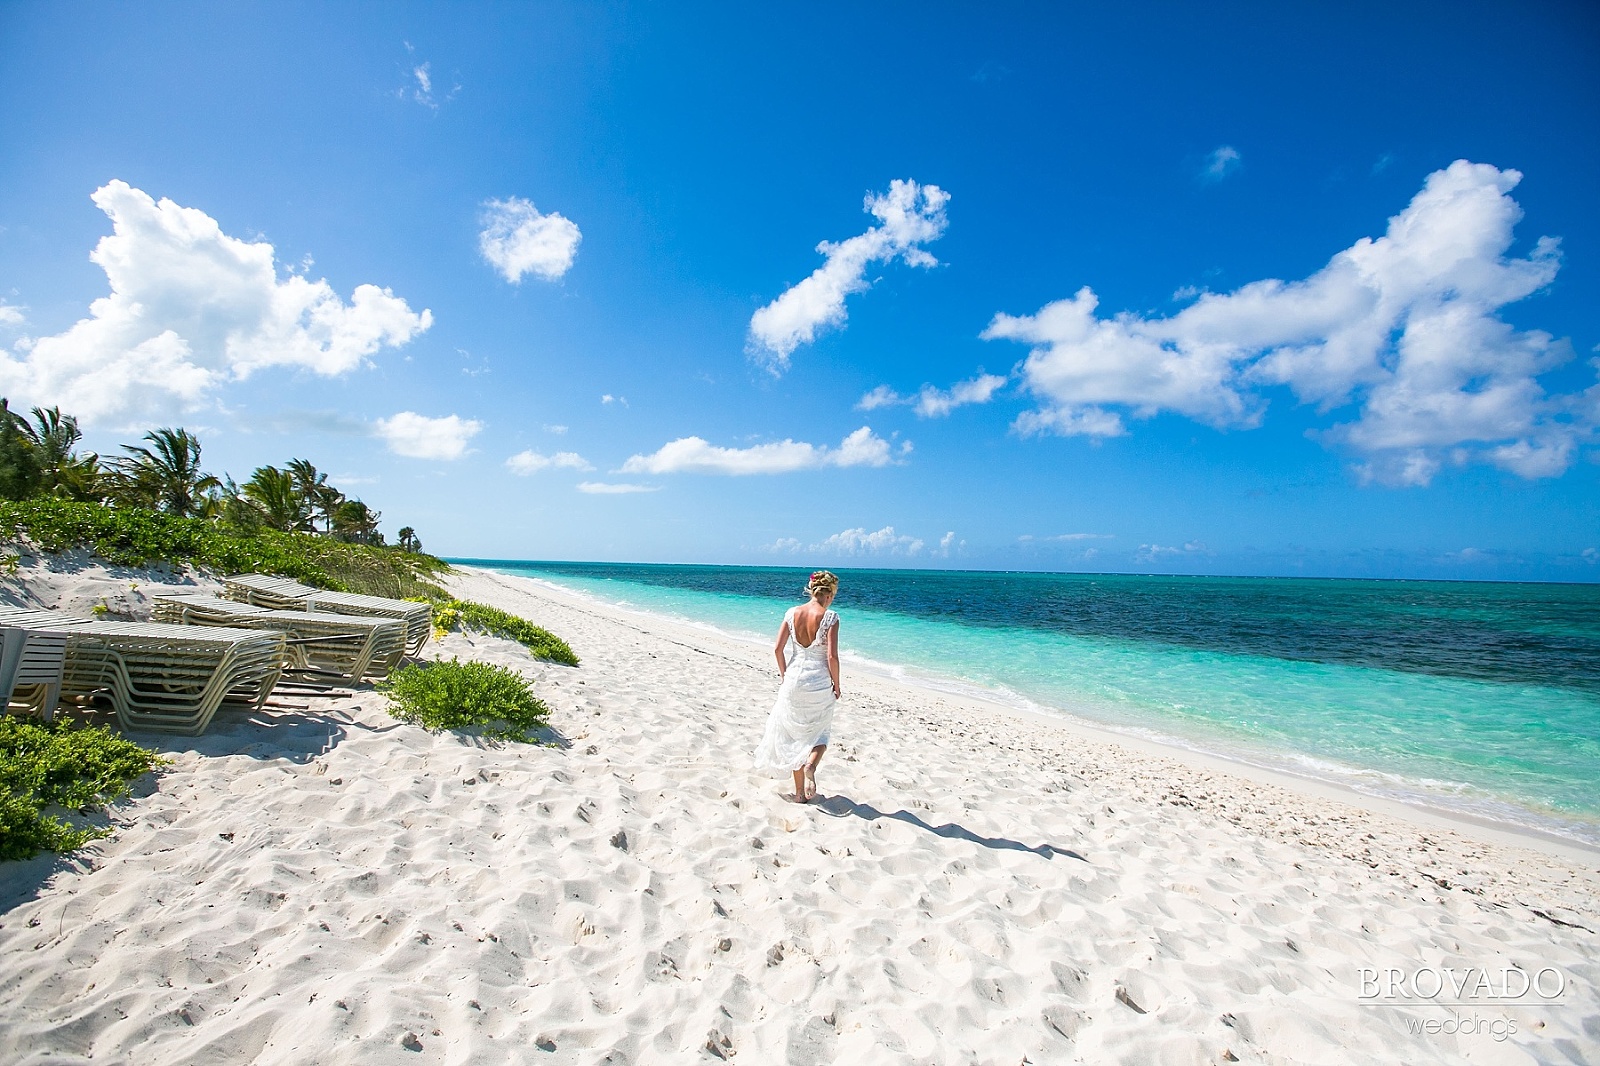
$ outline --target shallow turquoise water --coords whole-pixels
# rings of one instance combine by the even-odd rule
[[[1600,844],[1600,586],[1341,581],[853,570],[841,572],[841,649],[927,684],[979,688],[992,697],[1074,715],[1107,727],[1344,784],[1371,793],[1429,804]],[[798,602],[805,572],[778,568],[657,566],[477,561],[502,572],[546,580],[605,600],[768,641],[788,604]]]

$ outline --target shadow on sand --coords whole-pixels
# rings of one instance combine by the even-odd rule
[[[812,806],[833,817],[857,817],[870,821],[881,819],[897,820],[944,838],[964,840],[987,848],[1031,853],[1047,859],[1057,856],[1088,862],[1087,858],[1079,852],[1046,843],[1030,847],[1010,838],[981,836],[953,822],[935,826],[909,811],[884,812],[869,804],[858,803],[842,795],[819,797],[812,802]]]

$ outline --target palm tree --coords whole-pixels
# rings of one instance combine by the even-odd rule
[[[58,406],[45,409],[36,406],[32,409],[33,423],[19,419],[20,427],[33,446],[41,472],[40,491],[62,498],[76,500],[96,500],[99,494],[100,471],[98,456],[93,453],[79,456],[73,446],[82,438],[76,417],[63,415]]]
[[[347,497],[338,489],[330,485],[323,485],[318,488],[314,504],[314,513],[324,521],[323,533],[329,535],[333,535],[337,511],[347,502]]]
[[[397,532],[396,546],[401,550],[406,552],[417,553],[422,550],[422,545],[413,528],[406,525]]]
[[[162,428],[145,434],[143,438],[151,447],[121,446],[128,456],[113,461],[117,477],[114,492],[128,500],[179,517],[201,515],[207,508],[206,494],[223,487],[220,480],[202,471],[200,465],[201,446],[198,440],[183,429]]]
[[[295,477],[289,470],[283,470],[269,465],[257,468],[243,488],[243,493],[260,507],[264,524],[270,528],[286,532],[311,530],[311,506],[298,490]]]
[[[382,513],[373,510],[359,500],[348,500],[338,507],[334,520],[334,533],[342,541],[382,546],[384,541],[377,527]]]
[[[254,534],[264,525],[263,509],[239,487],[229,475],[224,480],[222,487],[213,494],[215,516],[225,525],[241,533]]]
[[[36,452],[24,431],[27,425],[24,419],[10,410],[6,399],[0,397],[0,498],[14,500],[24,499],[37,493],[42,476]]]
[[[291,459],[285,469],[293,478],[296,491],[305,503],[310,514],[323,521],[323,532],[328,533],[332,532],[335,510],[346,501],[343,493],[327,483],[327,475],[317,471],[312,463],[303,459]]]

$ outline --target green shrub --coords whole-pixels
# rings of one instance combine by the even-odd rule
[[[433,605],[433,623],[436,635],[441,636],[453,629],[469,629],[514,640],[524,645],[538,658],[570,666],[579,666],[579,659],[565,641],[552,633],[526,620],[494,607],[472,601],[452,600],[434,600]]]
[[[259,572],[285,576],[322,589],[401,598],[420,595],[432,599],[448,595],[429,579],[450,569],[442,560],[420,553],[341,542],[325,536],[264,530],[251,533],[233,531],[205,519],[172,516],[137,508],[38,497],[18,502],[0,502],[0,538],[14,541],[26,534],[39,548],[52,553],[81,547],[114,564],[137,566],[153,563],[193,564],[228,573]]]
[[[70,852],[99,837],[106,835],[106,831],[92,828],[76,828],[58,817],[42,814],[40,805],[29,797],[14,793],[8,788],[0,787],[0,861],[30,858],[42,850]]]
[[[28,858],[40,850],[70,851],[109,832],[95,827],[77,827],[44,810],[53,806],[83,813],[126,796],[132,781],[165,762],[156,752],[124,739],[103,727],[76,727],[66,719],[49,726],[8,716],[0,717],[0,860]]]
[[[452,660],[404,665],[378,686],[390,696],[390,714],[401,721],[419,725],[431,731],[478,726],[485,736],[526,741],[530,732],[546,725],[550,709],[533,695],[525,679],[514,671],[485,662]]]

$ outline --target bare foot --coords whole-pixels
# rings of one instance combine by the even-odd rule
[[[807,803],[810,797],[791,793],[782,794],[782,798],[789,802],[802,804]]]
[[[817,790],[815,778],[815,767],[811,766],[807,766],[804,771],[805,789],[805,800],[809,801],[816,798],[817,794]]]

